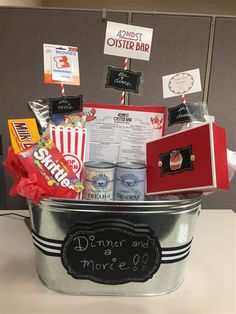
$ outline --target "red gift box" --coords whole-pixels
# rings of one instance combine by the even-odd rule
[[[147,143],[147,182],[146,191],[148,195],[155,194],[174,193],[188,191],[211,191],[217,189],[229,189],[229,183],[227,159],[226,147],[226,138],[225,129],[213,123],[208,123],[192,129],[182,131],[163,137],[160,139]]]

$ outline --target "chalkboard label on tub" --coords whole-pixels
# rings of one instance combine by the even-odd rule
[[[141,72],[135,72],[118,68],[108,67],[108,71],[106,81],[105,87],[108,88],[113,88],[118,90],[127,91],[135,93],[139,93],[139,88]]]
[[[148,227],[138,226],[122,221],[96,222],[92,224],[83,224],[75,225],[68,233],[63,242],[61,258],[63,266],[72,277],[76,279],[88,279],[95,282],[103,284],[122,284],[130,282],[144,282],[151,278],[158,271],[161,261],[161,250],[159,242],[153,233]]]

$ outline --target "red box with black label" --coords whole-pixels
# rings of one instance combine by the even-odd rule
[[[146,191],[148,195],[155,194],[174,193],[188,191],[210,191],[218,189],[229,189],[229,184],[226,145],[226,138],[225,129],[214,123],[208,123],[201,126],[171,134],[154,141],[147,143],[147,182]]]

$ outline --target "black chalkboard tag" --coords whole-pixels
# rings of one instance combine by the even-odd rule
[[[108,67],[108,72],[107,74],[105,87],[108,88],[113,88],[118,90],[127,91],[135,93],[139,93],[139,88],[141,72],[135,72],[128,70],[126,70],[119,68]]]
[[[202,106],[200,104],[188,103],[181,103],[181,104],[171,108],[168,108],[168,126],[175,125],[173,124],[185,123],[195,121],[205,122],[204,114]]]
[[[67,234],[62,245],[61,257],[62,263],[69,275],[76,279],[88,279],[97,283],[114,285],[118,284],[122,284],[130,282],[144,282],[151,278],[156,273],[160,266],[161,262],[161,248],[157,238],[151,230],[147,227],[130,224],[129,222],[112,219],[112,221],[100,221],[92,223],[79,224],[74,226]]]
[[[194,156],[192,152],[192,145],[182,148],[177,148],[168,152],[164,153],[160,153],[161,171],[160,176],[168,175],[172,174],[171,175],[185,171],[190,170],[194,170],[194,164],[193,166]]]
[[[50,98],[49,109],[51,118],[54,115],[60,115],[71,114],[76,112],[80,112],[82,111],[83,103],[83,96],[81,95],[77,96],[65,96],[57,98]]]

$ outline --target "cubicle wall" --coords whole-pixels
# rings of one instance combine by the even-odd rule
[[[216,117],[216,121],[221,125],[226,128],[228,148],[236,152],[236,40],[236,18],[217,17],[215,23],[215,29],[213,50],[211,71],[208,98],[208,104],[209,112]],[[215,194],[210,195],[204,200],[203,205],[206,208],[231,208],[236,210],[236,175],[231,182],[231,187],[230,192],[220,191]]]
[[[168,74],[191,69],[200,68],[203,91],[208,84],[205,80],[206,74],[210,68],[207,62],[209,55],[212,51],[209,47],[210,38],[213,39],[212,26],[214,19],[210,16],[201,16],[158,14],[153,14],[133,12],[110,12],[90,11],[55,9],[0,8],[0,71],[1,75],[0,94],[0,111],[1,115],[0,132],[3,138],[3,152],[5,157],[10,141],[7,126],[7,118],[23,118],[32,116],[27,106],[27,101],[45,97],[56,97],[60,95],[60,88],[56,85],[45,85],[43,81],[43,58],[42,49],[44,43],[78,46],[79,52],[81,83],[80,87],[66,86],[66,94],[70,95],[83,94],[85,102],[119,104],[121,93],[114,90],[104,88],[104,74],[108,65],[122,67],[124,58],[104,55],[103,50],[106,25],[106,20],[125,23],[154,28],[154,33],[150,61],[130,60],[130,69],[142,72],[142,87],[139,95],[130,94],[128,100],[131,105],[163,105],[172,106],[178,104],[180,100],[175,97],[164,100],[162,96],[162,76]],[[216,120],[227,129],[229,148],[236,151],[236,141],[234,133],[236,114],[234,88],[236,79],[235,54],[236,46],[233,42],[236,32],[236,19],[218,17],[216,21],[209,90],[209,112],[216,116]],[[230,192],[218,192],[204,199],[204,208],[234,208],[236,189],[232,186]],[[0,206],[11,209],[21,209],[26,207],[24,199],[18,197],[14,199],[7,197],[7,204],[4,205],[4,198],[0,198]],[[200,92],[187,96],[190,101],[202,101],[204,93]],[[6,188],[8,191],[11,183],[10,177],[5,175]],[[176,130],[169,128],[168,133]],[[1,183],[0,190],[5,186]]]
[[[139,60],[132,60],[131,63],[132,70],[141,71],[144,80],[142,94],[138,96],[134,94],[130,95],[130,104],[135,104],[139,105],[146,104],[164,104],[170,106],[176,105],[180,103],[180,98],[176,97],[163,99],[162,84],[162,76],[173,73],[199,68],[201,77],[202,86],[204,86],[207,58],[211,21],[211,17],[198,17],[192,16],[148,14],[134,14],[132,16],[132,24],[153,28],[153,40],[150,61],[146,62]],[[201,101],[203,97],[203,92],[199,92],[190,95],[186,95],[186,98],[193,101]]]

